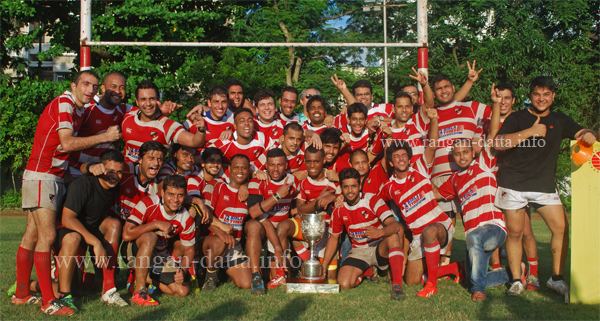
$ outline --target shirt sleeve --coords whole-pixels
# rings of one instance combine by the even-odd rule
[[[454,175],[453,175],[442,184],[442,185],[438,187],[438,191],[445,200],[449,200],[453,199],[457,196],[453,185],[453,181]]]
[[[181,244],[184,246],[193,246],[195,243],[195,229],[196,231],[194,219],[190,216],[188,212],[186,211],[183,229],[179,236],[180,236]]]
[[[127,221],[136,225],[140,225],[144,223],[145,214],[147,211],[147,203],[146,203],[149,198],[148,197],[144,197],[139,201],[133,209],[130,215],[128,216]]]
[[[343,221],[341,217],[341,208],[336,208],[333,212],[331,220],[331,234],[339,234],[343,232]]]
[[[576,134],[580,131],[583,127],[577,123],[570,117],[564,113],[560,112],[559,114],[561,117],[560,116],[560,120],[562,123],[562,127],[563,129],[562,134],[562,138],[565,139],[574,139]]]
[[[73,119],[72,115],[74,111],[73,110],[73,105],[65,98],[60,97],[58,101],[58,122],[57,131],[61,129],[73,129]]]
[[[393,214],[393,213],[385,203],[383,200],[372,194],[368,194],[369,200],[369,204],[372,209],[381,222],[384,222],[387,218],[395,216]]]
[[[86,184],[87,177],[83,176],[70,183],[72,184],[69,187],[66,199],[64,205],[64,207],[69,209],[76,213],[77,217],[81,216],[89,197],[92,193],[90,190],[90,184]]]

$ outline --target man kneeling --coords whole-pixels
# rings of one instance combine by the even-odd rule
[[[131,303],[142,306],[154,306],[160,304],[148,294],[146,284],[153,281],[148,279],[149,267],[153,269],[154,281],[158,283],[158,288],[165,294],[184,297],[189,293],[189,285],[186,280],[189,273],[193,273],[192,264],[195,252],[195,225],[194,220],[183,206],[186,193],[186,181],[183,176],[175,175],[169,175],[162,181],[162,199],[155,195],[148,196],[139,201],[124,226],[123,237],[128,254],[135,256],[135,290]],[[179,256],[173,253],[183,254],[179,263]]]
[[[403,231],[401,226],[395,219],[391,211],[384,202],[371,193],[361,196],[360,174],[353,167],[341,171],[339,177],[344,201],[342,206],[337,208],[333,212],[331,222],[331,234],[326,247],[323,266],[328,266],[336,252],[339,242],[339,236],[344,228],[350,238],[352,245],[352,249],[339,271],[337,279],[342,289],[350,289],[360,284],[362,273],[373,264],[380,269],[387,269],[389,263],[391,271],[392,289],[391,294],[393,299],[401,300],[405,297],[402,288],[402,277],[404,261],[404,254],[402,250]]]
[[[121,224],[118,218],[109,216],[111,206],[115,203],[118,197],[118,185],[123,175],[124,166],[124,159],[121,153],[117,151],[111,150],[102,154],[100,158],[104,174],[97,177],[86,175],[79,177],[70,184],[61,219],[62,227],[58,229],[57,246],[60,250],[57,258],[59,273],[59,290],[62,295],[61,302],[76,311],[71,292],[71,288],[75,267],[74,258],[86,250],[82,247],[90,246],[93,251],[96,265],[103,270],[103,280],[102,301],[110,305],[123,306],[128,306],[116,290],[115,280],[116,253],[120,240]]]

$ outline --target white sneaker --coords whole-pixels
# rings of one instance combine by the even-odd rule
[[[568,287],[565,281],[563,280],[556,280],[556,281],[551,278],[549,278],[546,284],[548,288],[549,288],[562,295],[566,295],[569,291]]]
[[[112,288],[104,293],[101,298],[102,302],[103,302],[109,305],[115,305],[121,307],[128,306],[128,304],[125,300],[121,298],[120,294],[117,292],[116,288]]]
[[[523,284],[519,281],[516,281],[512,283],[507,291],[507,294],[512,296],[516,296],[521,295],[521,294],[524,290],[524,288]]]

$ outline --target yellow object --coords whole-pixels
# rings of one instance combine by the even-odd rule
[[[577,149],[574,154],[571,175],[571,201],[572,207],[570,239],[571,257],[570,303],[599,304],[600,300],[600,143],[596,143],[593,147],[577,146],[577,141],[572,141],[571,146]]]

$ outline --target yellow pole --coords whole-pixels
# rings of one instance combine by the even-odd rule
[[[599,304],[600,300],[600,142],[589,148],[579,145],[576,141],[572,141],[572,159],[571,182],[572,207],[570,239],[571,257],[570,303]]]

